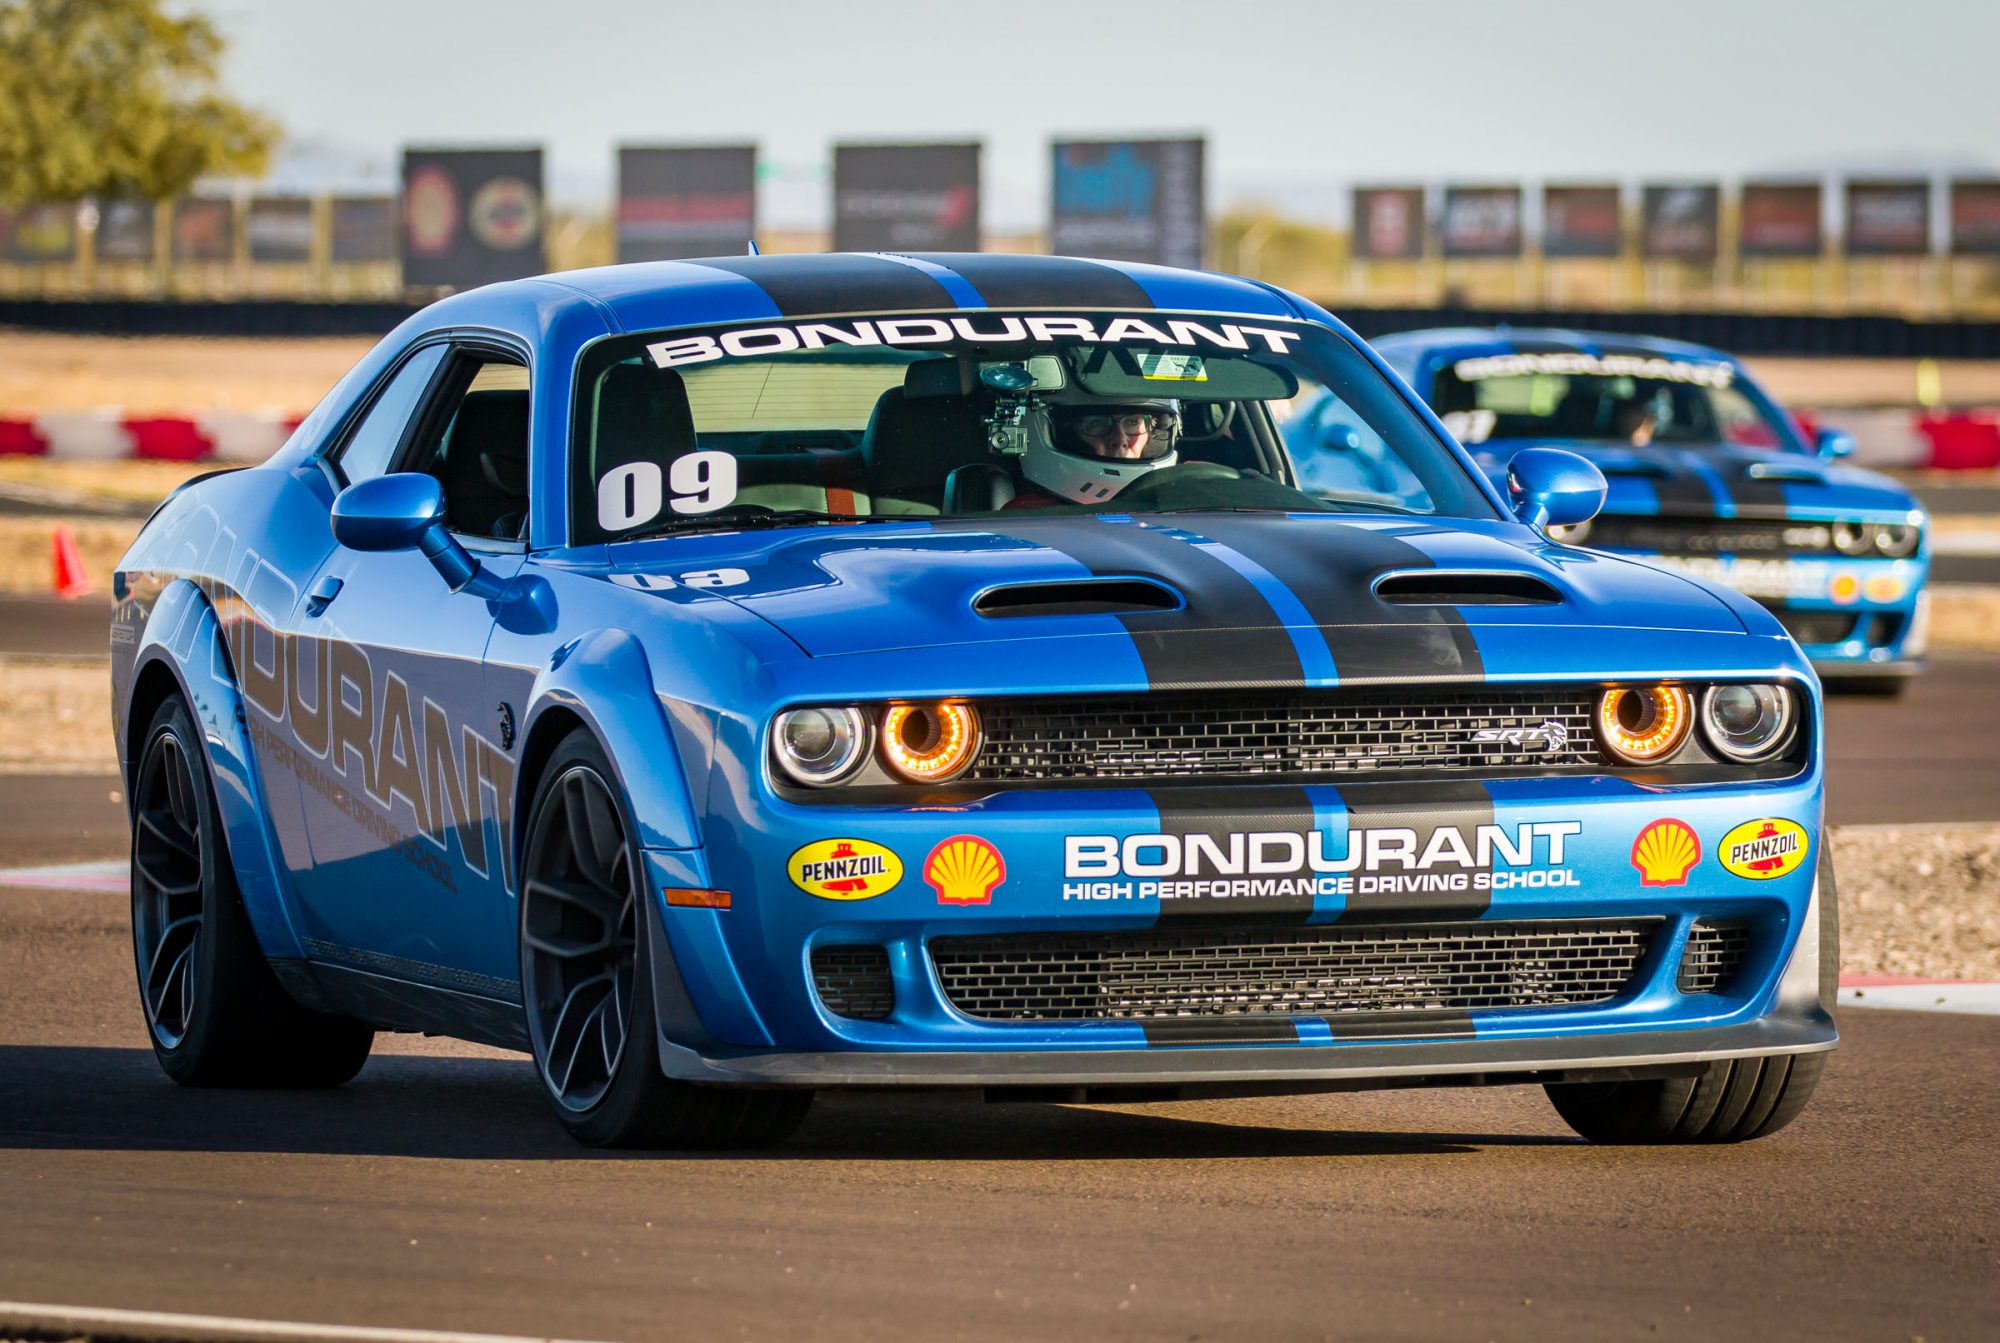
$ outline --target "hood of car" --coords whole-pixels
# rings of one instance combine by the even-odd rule
[[[1789,452],[1724,444],[1706,445],[1657,444],[1640,447],[1572,441],[1538,443],[1575,452],[1594,462],[1606,475],[1608,491],[1603,513],[1826,519],[1906,514],[1917,506],[1910,494],[1894,481],[1864,469]],[[1474,453],[1480,464],[1504,488],[1507,461],[1527,443],[1509,443],[1499,448],[1482,447]]]
[[[1697,583],[1647,566],[1546,543],[1523,527],[1499,522],[1436,523],[1313,515],[1203,514],[1148,518],[1074,517],[989,521],[869,524],[638,543],[621,557],[611,579],[636,590],[670,591],[668,572],[771,623],[812,657],[985,643],[1000,657],[1031,656],[1022,643],[1115,633],[1162,650],[1203,645],[1203,658],[1226,661],[1230,647],[1301,647],[1308,662],[1320,639],[1343,675],[1447,672],[1476,654],[1481,626],[1541,626],[1551,633],[1613,627],[1742,634],[1745,628],[1725,603]]]

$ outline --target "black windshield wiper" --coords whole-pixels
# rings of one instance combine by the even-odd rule
[[[779,510],[768,512],[688,515],[671,518],[648,527],[621,534],[615,538],[620,541],[662,536],[716,531],[759,530],[780,527],[847,524],[883,520],[894,520],[891,515],[830,515],[807,510]]]

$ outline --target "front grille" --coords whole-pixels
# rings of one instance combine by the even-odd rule
[[[1729,555],[1751,558],[1775,558],[1839,554],[1832,540],[1831,524],[1822,522],[1684,517],[1598,516],[1580,543],[1597,548],[1641,550],[1679,557],[1706,557]]]
[[[984,743],[965,779],[976,782],[1183,777],[1236,778],[1410,770],[1492,776],[1592,764],[1597,758],[1591,691],[1572,687],[1402,688],[1385,692],[1249,692],[993,701],[980,705]]]
[[[1097,933],[1057,933],[937,938],[929,949],[949,1002],[966,1015],[986,1019],[1028,1021],[1487,1010],[1597,1003],[1617,996],[1632,981],[1658,927],[1656,918],[1336,927],[1181,927]]]
[[[1772,612],[1791,637],[1800,644],[1830,644],[1844,642],[1853,637],[1857,623],[1857,616],[1850,613],[1772,608]]]
[[[880,946],[822,946],[814,949],[811,960],[816,992],[828,1010],[840,1016],[865,1020],[881,1020],[890,1017],[894,1006],[894,992],[886,949]]]
[[[1727,987],[1738,971],[1748,947],[1750,935],[1748,925],[1696,923],[1690,932],[1677,977],[1677,988],[1686,994],[1718,992]]]

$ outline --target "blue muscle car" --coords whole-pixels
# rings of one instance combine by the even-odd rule
[[[1498,490],[1369,349],[1316,305],[1257,283],[1152,267],[1036,257],[824,255],[645,264],[509,282],[439,301],[380,342],[265,465],[191,481],[158,509],[118,568],[113,705],[133,815],[133,931],[148,1032],[164,1070],[187,1085],[339,1085],[363,1067],[375,1030],[431,1031],[528,1051],[561,1124],[594,1145],[757,1146],[790,1134],[818,1089],[958,1086],[1005,1096],[1108,1100],[1438,1083],[1539,1083],[1578,1131],[1600,1141],[1730,1141],[1772,1132],[1800,1111],[1831,1048],[1836,905],[1822,834],[1821,709],[1812,670],[1766,609],[1723,587],[1548,539],[1596,512],[1604,478],[1572,453],[1523,451]],[[1302,492],[1276,413],[1310,383],[1374,444],[1370,479]]]
[[[1374,345],[1491,475],[1503,478],[1511,455],[1526,445],[1556,446],[1584,454],[1608,477],[1609,495],[1599,517],[1557,534],[1573,544],[1630,555],[1734,587],[1771,608],[1831,686],[1871,693],[1899,693],[1924,662],[1929,555],[1925,514],[1911,494],[1889,478],[1840,462],[1854,447],[1847,434],[1828,430],[1809,445],[1796,423],[1732,357],[1713,349],[1658,339],[1558,330],[1501,328],[1420,330],[1379,339]],[[1286,438],[1308,481],[1339,484],[1369,470],[1369,442],[1322,399],[1287,424]]]

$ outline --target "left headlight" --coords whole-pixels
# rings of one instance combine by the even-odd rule
[[[828,786],[846,779],[867,759],[870,731],[868,717],[857,707],[803,707],[780,713],[774,721],[772,738],[775,757],[782,771],[795,782],[812,787]]]
[[[1628,764],[1652,764],[1672,755],[1686,739],[1690,726],[1690,702],[1688,692],[1677,685],[1657,685],[1644,687],[1608,689],[1599,695],[1596,716],[1600,744],[1615,762]]]
[[[1796,727],[1797,715],[1792,692],[1786,687],[1767,683],[1711,686],[1702,696],[1701,726],[1705,739],[1718,753],[1732,760],[1747,762],[1764,759],[1781,751],[1789,742]]]
[[[1905,558],[1915,553],[1921,540],[1921,527],[1916,524],[1878,524],[1875,529],[1874,541],[1875,547],[1881,554],[1893,558]]]

